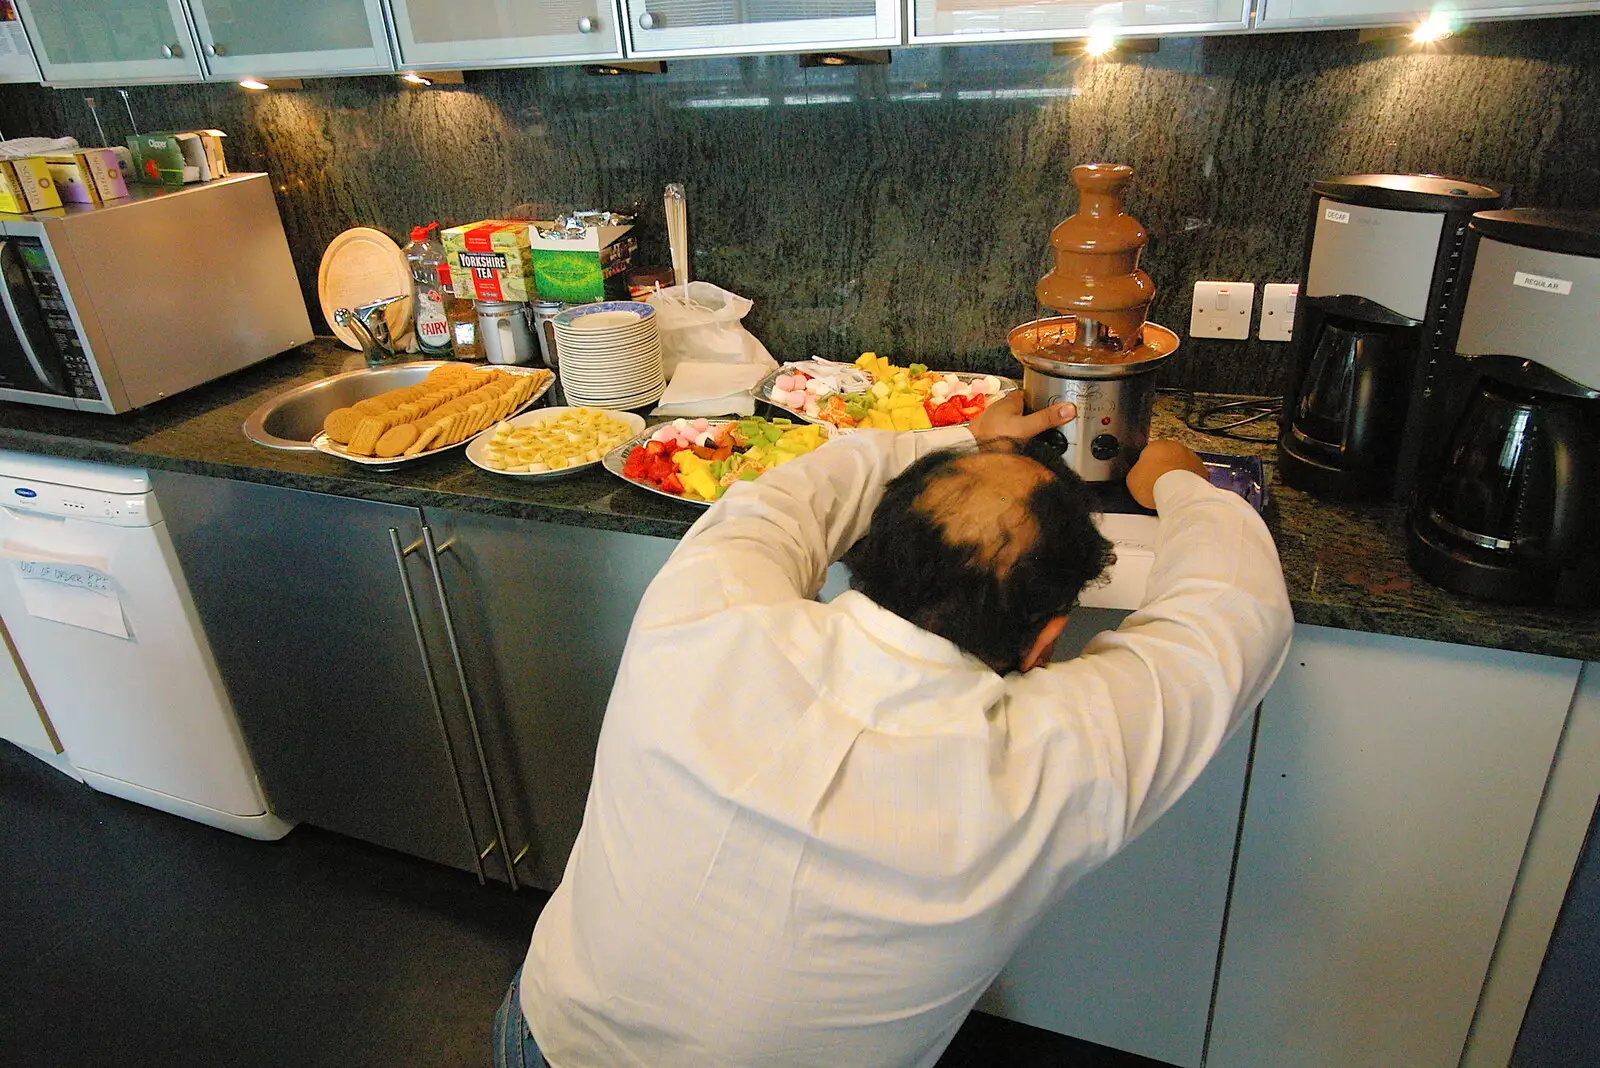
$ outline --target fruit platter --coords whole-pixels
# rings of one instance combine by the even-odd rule
[[[829,427],[777,419],[748,418],[735,420],[680,419],[649,429],[604,456],[603,467],[628,482],[659,494],[706,506],[720,497],[734,482],[756,480],[762,473],[819,447],[831,437]]]
[[[878,429],[909,431],[966,425],[995,400],[1017,389],[1016,381],[992,375],[931,371],[922,363],[899,367],[870,351],[848,365],[817,359],[782,366],[757,386],[756,397],[811,423],[827,424],[842,429]]]

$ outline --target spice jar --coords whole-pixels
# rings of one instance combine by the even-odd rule
[[[485,358],[483,349],[478,339],[477,313],[472,300],[458,299],[447,303],[446,312],[451,331],[451,340],[455,358],[462,361],[481,361]]]

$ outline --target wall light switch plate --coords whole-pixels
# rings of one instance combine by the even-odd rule
[[[1261,316],[1257,335],[1260,340],[1286,342],[1292,339],[1294,315],[1299,288],[1297,284],[1269,283],[1264,286]]]
[[[1189,332],[1191,339],[1248,339],[1255,286],[1249,282],[1198,281],[1195,285]]]

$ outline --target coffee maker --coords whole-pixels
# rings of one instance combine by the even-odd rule
[[[1435,175],[1359,174],[1315,182],[1304,274],[1295,312],[1290,384],[1280,424],[1279,473],[1285,483],[1318,495],[1348,499],[1408,495],[1421,445],[1414,421],[1407,419],[1418,395],[1427,392],[1437,358],[1452,353],[1460,311],[1461,261],[1468,220],[1473,213],[1503,206],[1507,195],[1486,185]]]
[[[1421,422],[1434,447],[1424,457],[1408,525],[1408,554],[1413,567],[1428,581],[1471,596],[1504,602],[1600,606],[1600,346],[1600,212],[1523,209],[1485,212],[1472,218],[1464,256],[1470,276],[1455,356],[1444,362]]]

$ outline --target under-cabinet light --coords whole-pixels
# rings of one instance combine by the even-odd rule
[[[250,78],[240,79],[238,84],[244,89],[256,91],[263,91],[271,88],[266,82],[256,79]]]
[[[1111,30],[1106,27],[1092,29],[1084,46],[1084,54],[1095,58],[1106,55],[1117,48],[1117,42]]]
[[[1453,34],[1454,29],[1448,16],[1436,11],[1411,31],[1410,36],[1413,42],[1421,44],[1434,43],[1449,37]]]
[[[406,72],[401,75],[402,80],[408,83],[421,86],[429,86],[433,84],[429,78],[415,72]]]

